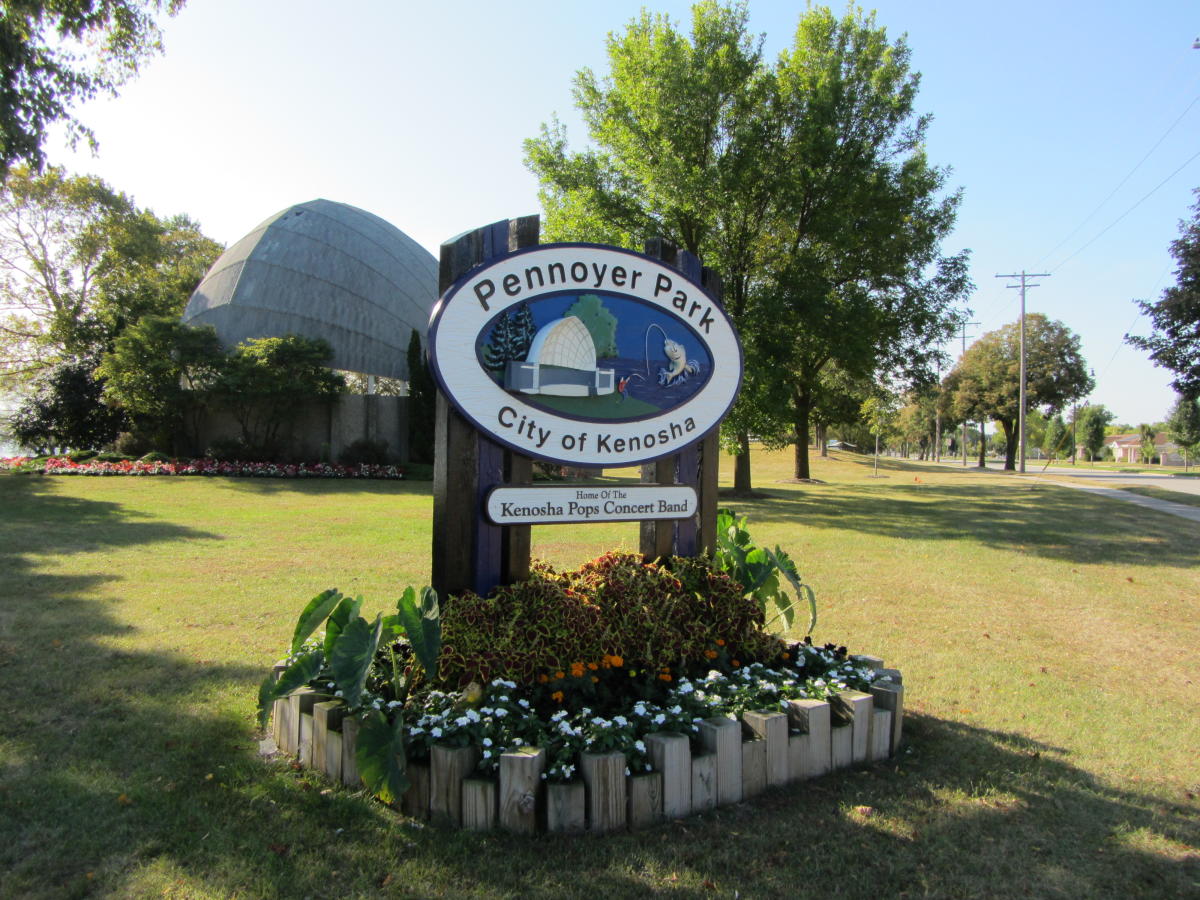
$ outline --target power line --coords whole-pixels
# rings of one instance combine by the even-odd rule
[[[1200,150],[1192,156],[1122,213],[1112,222],[1079,248],[1057,264],[1054,268],[1055,273],[1061,269],[1064,265],[1092,244],[1115,226],[1186,167],[1200,156]]]
[[[1039,265],[1050,257],[1086,225],[1128,181],[1162,143],[1190,111],[1200,100],[1200,95],[1197,95],[1163,133],[1149,150],[1099,204],[1065,237],[1049,251],[1038,261]]]

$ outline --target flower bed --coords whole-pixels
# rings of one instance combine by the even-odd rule
[[[222,461],[206,458],[183,461],[124,460],[118,461],[89,460],[76,462],[66,457],[52,457],[31,469],[31,460],[22,456],[0,460],[0,469],[27,471],[36,470],[48,475],[123,476],[222,476],[235,477],[403,479],[402,469],[396,466],[369,464],[353,466],[325,463],[284,464],[259,462]]]
[[[827,668],[830,678],[797,679],[796,673],[752,663],[731,676],[714,669],[697,681],[682,676],[660,702],[633,700],[625,713],[600,715],[588,707],[544,713],[535,691],[503,679],[457,693],[430,691],[402,725],[404,760],[394,760],[406,773],[407,788],[391,801],[409,815],[476,830],[502,827],[519,832],[633,829],[751,798],[765,790],[893,756],[900,740],[903,713],[903,688],[899,671],[883,669],[881,659],[840,656],[834,648],[802,647],[801,652]],[[357,710],[348,709],[333,681],[323,688],[304,687],[273,702],[273,738],[281,751],[349,786],[362,786],[360,737],[370,715],[401,704],[366,695]],[[275,672],[283,673],[291,663],[281,660]]]
[[[631,828],[750,797],[765,789],[892,755],[900,734],[903,701],[899,675],[871,657],[849,655],[845,647],[785,642],[765,631],[765,605],[718,569],[719,560],[675,558],[646,565],[636,554],[612,552],[569,573],[536,564],[528,580],[481,597],[470,594],[450,599],[444,614],[434,592],[406,590],[394,615],[367,621],[359,615],[362,602],[330,590],[312,599],[298,620],[289,655],[262,684],[259,700],[261,722],[273,714],[277,747],[349,784],[363,783],[380,798],[414,815],[473,828],[505,827],[516,831]]]

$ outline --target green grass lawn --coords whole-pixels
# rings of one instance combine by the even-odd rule
[[[790,455],[763,453],[755,458],[756,500],[727,502],[750,519],[755,540],[787,548],[818,593],[818,638],[879,655],[905,672],[907,712],[903,753],[893,764],[823,778],[702,816],[629,835],[575,838],[466,834],[420,826],[364,797],[257,754],[254,708],[256,684],[284,648],[302,603],[326,586],[366,596],[369,615],[428,577],[431,504],[428,483],[0,476],[0,897],[637,897],[918,896],[1172,897],[1200,895],[1200,720],[1195,703],[1200,626],[1200,530],[1191,522],[1105,498],[1005,475],[881,462],[878,479],[865,456],[813,461],[818,484],[789,484]],[[560,565],[574,565],[614,546],[636,547],[635,524],[535,528],[535,553]]]

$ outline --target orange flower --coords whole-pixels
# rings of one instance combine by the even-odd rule
[[[561,691],[556,691],[551,694],[552,699],[559,703],[563,702],[564,698],[564,693],[560,690]]]
[[[537,679],[539,683],[547,683],[549,679],[546,674],[540,674]]]
[[[657,677],[661,680],[668,682],[672,681],[672,676],[667,673],[662,673]]]
[[[599,679],[598,677],[593,675],[592,677],[591,675],[591,681],[594,683],[598,683]]]
[[[618,655],[614,654],[607,657],[612,666],[617,667],[623,667],[623,658]]]
[[[557,680],[561,680],[565,677],[565,673],[560,670],[555,672],[554,678]]]
[[[722,639],[718,638],[715,642],[718,646],[725,646],[726,643],[724,639]]]
[[[719,655],[717,651],[711,650],[706,650],[704,653],[705,657],[709,659],[715,659]]]
[[[598,664],[594,662],[587,662],[587,668],[592,671],[596,671],[598,668]]]
[[[583,662],[576,662],[571,664],[570,668],[572,676],[577,678],[583,676],[585,669]]]
[[[731,663],[733,667],[740,667],[741,663],[737,660],[735,659],[731,661]]]
[[[786,652],[782,654],[782,658],[786,661],[786,660],[790,660],[791,656],[789,653]]]

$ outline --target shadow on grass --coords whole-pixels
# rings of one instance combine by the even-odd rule
[[[900,539],[972,541],[992,548],[1013,549],[1043,557],[1079,563],[1111,562],[1134,565],[1192,567],[1200,564],[1200,546],[1177,519],[1103,497],[1045,484],[937,484],[892,482],[882,489],[870,484],[839,485],[833,491],[767,490],[768,497],[756,500],[722,500],[722,505],[732,507],[755,522],[781,522],[804,528],[820,528],[858,532]]]

